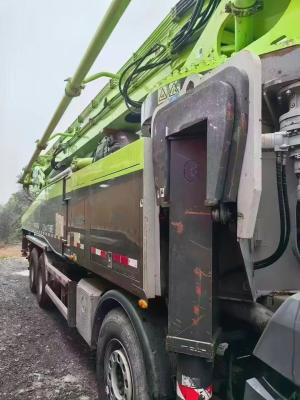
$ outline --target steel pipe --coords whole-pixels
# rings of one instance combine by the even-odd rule
[[[83,82],[85,84],[89,83],[100,78],[105,77],[115,80],[117,80],[119,79],[119,75],[104,71],[104,72],[97,73],[91,76],[86,78]]]
[[[73,77],[69,79],[65,89],[65,93],[54,114],[41,139],[38,143],[34,153],[24,170],[19,182],[22,183],[26,183],[26,178],[30,171],[33,165],[37,160],[42,150],[44,150],[47,146],[48,140],[67,109],[73,98],[79,95],[81,91],[83,81],[90,69],[96,59],[106,43],[117,24],[127,8],[131,0],[113,0],[97,30]]]

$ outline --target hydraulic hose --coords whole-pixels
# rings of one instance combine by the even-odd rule
[[[286,173],[285,160],[283,160],[281,155],[278,155],[276,161],[276,171],[277,181],[278,201],[279,206],[280,226],[280,238],[278,246],[275,252],[270,256],[262,260],[258,261],[254,263],[254,269],[257,270],[265,268],[273,264],[282,256],[286,249],[288,245],[291,230],[290,215],[287,187]]]

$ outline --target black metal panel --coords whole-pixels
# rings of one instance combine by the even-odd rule
[[[266,380],[261,380],[260,382],[257,378],[253,378],[246,381],[245,390],[244,400],[277,400],[284,399],[284,397],[282,396],[276,391],[272,387]]]
[[[210,209],[205,205],[207,168],[206,157],[206,136],[205,131],[199,129],[195,137],[187,136],[171,141],[170,158],[171,165],[170,170],[170,260],[169,283],[169,328],[167,342],[168,349],[177,352],[211,358],[213,356],[214,326],[212,319],[213,313],[213,247],[212,239],[213,235],[213,229]]]
[[[300,385],[300,312],[300,293],[297,294],[287,299],[275,313],[267,326],[255,348],[254,355],[282,375],[298,386]]]
[[[153,122],[152,130],[153,138],[155,182],[159,204],[164,206],[169,204],[169,164],[170,152],[169,143],[166,139],[197,124],[205,124],[207,131],[207,175],[206,204],[212,206],[221,201],[231,202],[236,200],[240,175],[243,159],[248,127],[249,93],[249,84],[247,75],[242,71],[234,67],[229,67],[212,75],[192,91],[181,97],[175,102],[168,104],[157,112]]]

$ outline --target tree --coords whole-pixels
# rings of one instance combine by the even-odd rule
[[[8,201],[4,206],[0,206],[0,242],[9,243],[13,243],[18,241],[21,237],[21,218],[26,209],[30,205],[32,200],[30,195],[23,190],[21,190],[13,194],[12,194]]]

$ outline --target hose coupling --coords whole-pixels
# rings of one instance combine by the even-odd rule
[[[252,6],[243,8],[239,7],[236,6],[233,1],[231,1],[225,5],[225,9],[226,13],[229,13],[237,17],[248,17],[257,13],[263,10],[264,6],[263,0],[256,0],[254,4]]]

